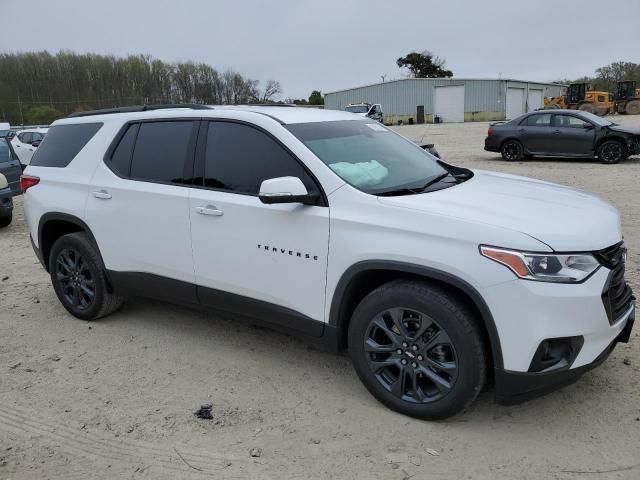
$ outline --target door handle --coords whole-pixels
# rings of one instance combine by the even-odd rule
[[[560,130],[556,130],[555,129],[554,134],[556,134],[556,135],[561,133],[561,131]]]
[[[96,191],[92,192],[92,193],[95,198],[102,199],[111,199],[112,197],[112,195],[106,191],[104,190],[99,190],[101,191]]]
[[[222,216],[224,212],[220,210],[216,207],[212,205],[208,205],[206,206],[200,206],[195,209],[197,213],[202,215],[217,216]]]

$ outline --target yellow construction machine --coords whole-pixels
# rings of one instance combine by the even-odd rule
[[[569,109],[575,109],[592,113],[603,116],[614,111],[614,105],[613,96],[607,92],[590,90],[590,85],[587,83],[573,83],[568,86],[566,95],[549,98],[545,96],[544,103],[544,109],[556,109],[560,108]]]
[[[614,110],[618,113],[629,114],[640,114],[640,88],[637,88],[637,81],[618,81],[615,97],[615,106]]]

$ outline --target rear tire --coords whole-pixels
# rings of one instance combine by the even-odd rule
[[[521,160],[524,156],[524,150],[522,144],[517,140],[508,140],[501,146],[501,152],[502,158],[506,161],[517,161]]]
[[[628,154],[625,145],[616,140],[606,140],[598,148],[597,155],[601,162],[605,164],[615,164],[627,158]]]
[[[0,228],[6,227],[10,225],[12,221],[12,217],[13,217],[12,213],[7,216],[0,217]]]
[[[632,115],[640,114],[640,100],[633,100],[628,102],[627,103],[625,109],[625,113]]]
[[[482,334],[471,310],[452,295],[439,287],[424,282],[408,280],[398,280],[383,285],[372,292],[359,303],[352,317],[348,333],[349,350],[355,370],[365,386],[374,397],[391,409],[406,415],[427,420],[443,419],[455,415],[473,402],[484,386],[487,369],[487,356]]]
[[[83,231],[61,236],[53,245],[49,259],[49,270],[55,293],[62,304],[72,315],[84,320],[95,320],[110,314],[118,309],[123,304],[123,297],[110,292],[103,263],[97,247]]]

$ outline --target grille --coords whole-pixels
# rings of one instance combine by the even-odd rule
[[[621,243],[608,248],[594,254],[601,264],[611,270],[602,295],[603,302],[610,324],[615,323],[617,319],[628,310],[635,299],[631,289],[625,280],[625,273],[626,251],[625,245]]]

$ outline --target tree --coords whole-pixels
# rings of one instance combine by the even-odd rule
[[[31,108],[27,113],[25,119],[28,124],[41,125],[48,125],[59,118],[63,116],[63,113],[56,109],[52,107],[48,106],[42,106]]]
[[[308,101],[309,105],[324,105],[324,98],[321,93],[321,91],[314,90],[309,97]]]
[[[412,52],[405,56],[397,59],[396,63],[399,68],[405,67],[409,69],[411,76],[415,78],[434,78],[453,77],[452,71],[445,69],[445,60],[433,55],[433,53],[428,51],[424,51],[420,53],[416,52]]]
[[[261,96],[261,103],[273,103],[276,96],[283,92],[280,83],[274,80],[268,80],[266,84],[265,88]]]

